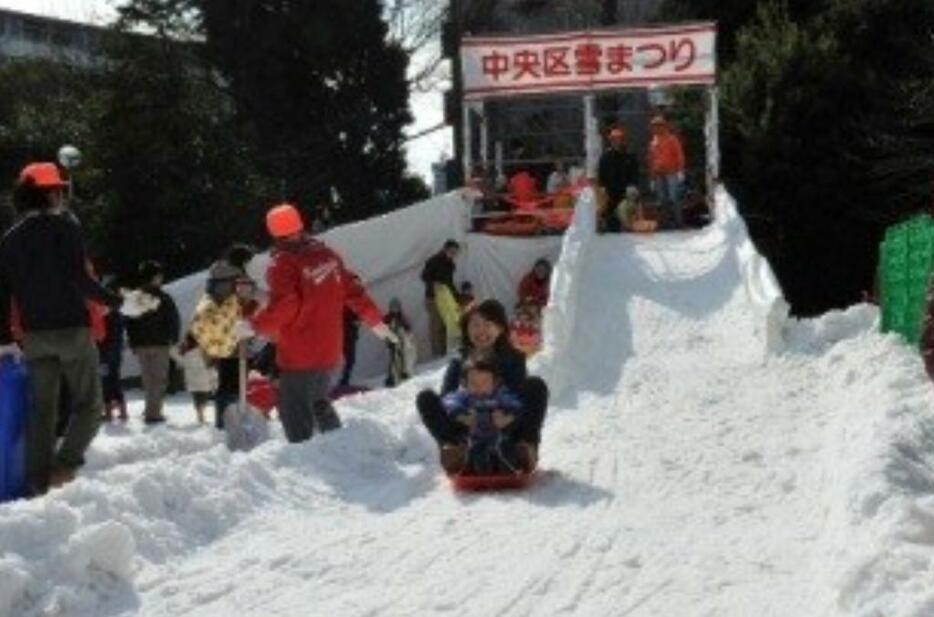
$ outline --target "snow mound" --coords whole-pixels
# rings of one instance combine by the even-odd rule
[[[76,482],[39,500],[0,505],[0,617],[334,615],[361,616],[664,615],[670,617],[930,617],[934,612],[934,396],[918,354],[894,336],[877,334],[877,309],[863,304],[808,320],[792,320],[768,264],[753,248],[731,198],[720,190],[714,224],[703,230],[642,236],[594,235],[592,194],[585,198],[564,241],[546,317],[545,347],[532,369],[545,376],[554,391],[541,450],[543,468],[532,488],[524,492],[470,495],[454,494],[440,477],[435,448],[413,408],[416,394],[440,380],[437,368],[397,388],[343,399],[338,406],[345,428],[299,445],[284,444],[280,434],[250,453],[229,453],[214,429],[195,426],[189,402],[174,400],[166,427],[108,426],[91,448],[87,467]]]

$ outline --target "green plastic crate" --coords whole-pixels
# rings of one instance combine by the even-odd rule
[[[917,344],[920,338],[926,304],[925,300],[928,281],[934,262],[934,221],[928,215],[922,215],[891,227],[887,230],[879,248],[879,259],[881,319],[881,327],[883,332],[898,332],[910,343]]]

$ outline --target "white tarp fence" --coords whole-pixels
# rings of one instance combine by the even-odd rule
[[[532,371],[540,375],[546,380],[553,395],[558,396],[566,386],[564,375],[569,371],[561,369],[562,359],[571,345],[579,295],[577,287],[581,279],[580,273],[588,261],[589,246],[596,235],[596,207],[594,190],[588,189],[579,197],[571,225],[564,236],[559,260],[552,274],[549,302],[543,313],[543,343],[541,352],[533,359]]]
[[[516,290],[521,277],[530,270],[537,259],[544,257],[553,263],[557,260],[561,247],[561,237],[505,238],[466,233],[471,201],[461,192],[453,192],[373,219],[334,228],[319,237],[337,251],[350,269],[360,275],[373,298],[385,312],[391,298],[398,298],[414,329],[421,359],[429,357],[428,318],[424,303],[424,286],[420,278],[422,268],[427,259],[440,250],[447,239],[454,239],[462,243],[462,253],[457,262],[455,282],[472,281],[477,299],[496,298],[503,302],[510,313],[517,298]],[[362,327],[357,349],[357,359],[353,375],[357,379],[371,379],[385,374],[389,359],[386,346]],[[200,272],[171,283],[166,288],[178,305],[183,324],[187,324],[204,289],[206,273]],[[263,284],[269,254],[261,254],[250,263],[250,274]]]

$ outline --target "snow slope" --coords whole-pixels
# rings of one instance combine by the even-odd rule
[[[0,615],[134,615],[547,616],[551,615],[700,617],[789,616],[929,617],[934,614],[934,428],[932,391],[916,354],[893,337],[877,334],[875,309],[863,305],[800,323],[789,318],[767,266],[754,252],[728,195],[719,194],[717,223],[702,231],[645,237],[595,236],[585,230],[591,212],[585,207],[566,239],[547,319],[546,349],[534,365],[557,390],[545,429],[540,480],[526,493],[455,495],[439,477],[433,446],[411,405],[417,391],[439,379],[434,369],[400,388],[344,400],[339,406],[346,428],[298,446],[275,439],[249,454],[228,453],[211,429],[194,426],[186,402],[174,403],[170,427],[109,427],[93,446],[87,472],[77,482],[40,500],[0,506]]]

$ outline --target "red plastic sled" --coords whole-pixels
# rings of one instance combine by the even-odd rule
[[[534,470],[530,473],[512,474],[477,475],[461,474],[449,476],[449,480],[453,488],[458,491],[480,492],[485,491],[515,490],[527,487],[532,481],[536,474]]]

